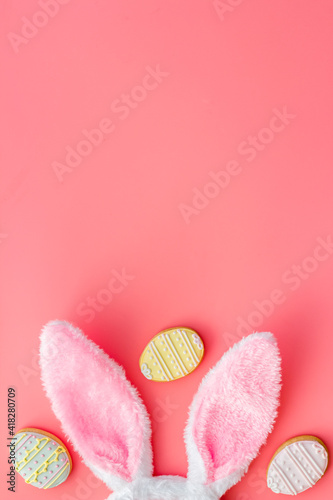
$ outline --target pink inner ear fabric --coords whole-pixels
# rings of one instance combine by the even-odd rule
[[[142,405],[135,391],[125,377],[123,370],[92,342],[85,338],[79,330],[65,323],[55,322],[46,326],[41,338],[41,363],[44,386],[52,403],[53,409],[76,448],[88,463],[128,481],[132,480],[137,470],[143,443],[144,427],[147,423],[142,411]]]
[[[223,478],[239,469],[246,467],[257,454],[260,447],[265,441],[267,436],[271,429],[275,418],[280,388],[280,362],[277,346],[271,339],[254,335],[252,339],[245,339],[228,352],[210,373],[200,388],[197,396],[193,432],[194,441],[204,462],[207,475],[207,484]]]

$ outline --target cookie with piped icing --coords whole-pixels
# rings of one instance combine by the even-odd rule
[[[288,495],[295,495],[304,491],[314,486],[324,474],[328,465],[328,451],[326,446],[319,438],[309,435],[302,435],[288,440],[280,446],[273,456],[269,464],[267,472],[267,486],[275,493],[280,493]]]
[[[25,482],[41,489],[48,489],[59,485],[65,481],[71,472],[72,466],[72,461],[68,450],[61,440],[52,434],[42,430],[34,428],[24,428],[15,435],[11,444],[15,445],[15,469],[23,478]]]
[[[142,374],[149,380],[161,382],[167,382],[181,378],[191,373],[200,364],[204,354],[204,345],[202,340],[198,333],[191,329],[186,327],[177,327],[164,330],[155,335],[147,345],[141,355],[139,363]]]

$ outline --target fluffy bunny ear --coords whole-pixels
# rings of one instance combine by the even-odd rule
[[[43,382],[47,395],[51,401],[53,410],[61,422],[65,432],[71,439],[75,447],[91,470],[112,489],[116,490],[139,477],[152,476],[152,454],[150,442],[151,429],[149,419],[145,408],[136,391],[126,378],[123,369],[91,341],[87,339],[79,329],[64,321],[52,321],[45,326],[41,335],[40,360]]]
[[[209,485],[221,495],[238,481],[247,469],[250,462],[257,454],[260,447],[266,440],[276,418],[280,388],[280,356],[274,337],[269,333],[255,333],[243,339],[227,352],[203,380],[191,406],[185,436],[189,464],[188,477],[191,482]]]

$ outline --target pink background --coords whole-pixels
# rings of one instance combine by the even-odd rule
[[[283,358],[283,387],[280,411],[273,433],[242,481],[225,495],[225,499],[248,500],[277,498],[265,485],[265,471],[272,455],[281,443],[292,436],[310,433],[322,438],[332,452],[333,366],[332,248],[318,250],[319,240],[333,238],[332,215],[332,86],[332,2],[243,0],[225,0],[230,9],[223,15],[211,1],[62,0],[53,5],[52,14],[40,14],[43,0],[1,3],[1,103],[2,177],[0,189],[1,323],[2,338],[1,391],[1,499],[14,498],[6,489],[7,387],[14,386],[17,392],[17,430],[29,426],[44,428],[66,440],[42,390],[37,362],[40,328],[50,319],[66,319],[78,325],[111,356],[124,366],[130,380],[138,387],[153,419],[156,474],[186,474],[186,458],[182,435],[188,407],[203,375],[238,338],[252,330],[275,332]],[[137,361],[148,340],[160,330],[184,324],[197,330],[204,339],[207,353],[199,369],[183,380],[157,385],[142,377]],[[17,476],[17,499],[105,499],[110,491],[93,477],[69,444],[75,466],[68,481],[47,493],[27,485]],[[105,117],[112,120],[115,129],[74,168],[63,174],[61,183],[53,170],[54,161],[65,164],[66,146],[74,148],[85,138],[81,131],[95,129]],[[333,489],[332,467],[313,489],[302,494],[303,499],[327,500]],[[225,171],[230,160],[238,164],[226,187],[213,188],[209,172]],[[123,271],[132,277],[118,294],[105,291],[114,271]],[[132,107],[116,113],[117,100],[132,92]],[[156,85],[145,74],[157,66],[165,74]],[[201,209],[193,208],[196,190],[216,197],[201,199]],[[258,149],[245,153],[249,136],[259,137]],[[284,122],[273,120],[274,109],[293,116]],[[193,209],[187,224],[180,210],[182,204]],[[97,310],[87,313],[87,298],[95,298]],[[144,81],[155,90],[134,89]],[[41,27],[26,28],[28,19]],[[257,311],[265,306],[266,316]]]

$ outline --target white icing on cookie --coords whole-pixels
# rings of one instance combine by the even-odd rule
[[[200,338],[197,334],[192,334],[193,342],[199,347],[197,348],[201,350],[203,349],[203,345]]]
[[[311,436],[302,436],[295,438],[286,442],[276,454],[273,458],[269,466],[267,474],[267,486],[275,493],[280,493],[290,495],[295,495],[310,488],[315,485],[325,472],[328,464],[328,455],[324,446],[315,438]]]
[[[141,371],[146,378],[151,380],[152,378],[151,371],[145,363],[141,365]]]

